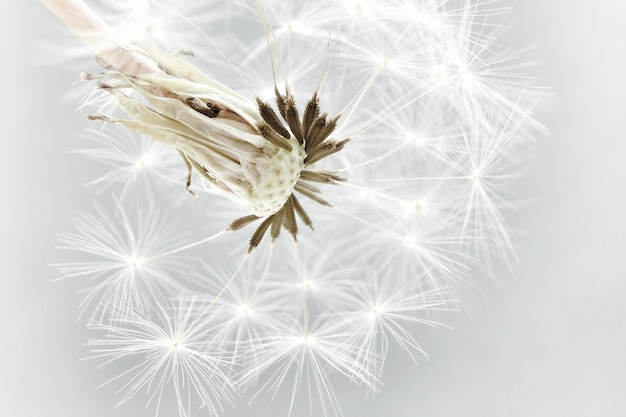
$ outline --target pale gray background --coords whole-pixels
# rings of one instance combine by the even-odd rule
[[[499,283],[488,283],[470,313],[446,316],[455,330],[438,329],[424,333],[423,346],[432,356],[418,368],[405,366],[405,357],[389,360],[382,394],[364,405],[362,396],[342,394],[346,417],[386,416],[479,417],[626,417],[626,136],[623,132],[626,108],[626,3],[619,1],[523,0],[514,5],[514,25],[506,40],[518,46],[537,44],[525,57],[541,62],[532,72],[554,88],[557,98],[556,110],[541,119],[552,129],[550,138],[541,138],[529,175],[518,184],[520,197],[538,197],[538,201],[510,218],[514,226],[528,233],[517,238],[522,262],[513,276],[502,276]],[[77,300],[72,282],[51,283],[57,232],[69,229],[69,215],[91,206],[90,193],[82,190],[83,178],[75,177],[82,164],[88,170],[88,161],[65,153],[81,145],[76,134],[85,121],[74,113],[76,102],[60,96],[76,78],[76,74],[61,67],[32,67],[29,62],[40,53],[33,40],[42,33],[33,15],[34,2],[4,0],[0,5],[1,79],[1,116],[0,180],[2,186],[0,252],[0,416],[119,417],[152,415],[139,400],[115,410],[113,389],[96,389],[103,376],[93,373],[94,363],[76,360],[86,355],[87,332],[75,321]],[[269,409],[243,407],[226,415],[279,416]]]

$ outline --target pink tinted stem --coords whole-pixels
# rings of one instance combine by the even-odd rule
[[[157,68],[131,52],[123,48],[116,42],[112,28],[81,0],[41,0],[42,3],[91,48],[95,56],[111,67],[119,71],[134,74],[153,72],[160,72]]]

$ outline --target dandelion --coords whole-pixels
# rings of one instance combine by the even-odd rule
[[[180,268],[184,268],[188,263],[185,258],[171,256],[166,258],[152,256],[180,246],[181,236],[177,234],[172,224],[166,225],[161,215],[151,206],[141,211],[146,216],[133,219],[119,203],[111,216],[99,205],[95,205],[95,213],[83,213],[73,221],[76,231],[62,234],[60,238],[63,249],[70,250],[76,254],[72,262],[56,264],[64,279],[87,279],[93,284],[88,290],[81,307],[86,312],[92,306],[94,319],[98,312],[102,317],[109,309],[120,307],[126,310],[142,310],[156,299],[162,299],[168,294],[176,294],[181,292],[182,284],[176,277]]]
[[[64,246],[90,260],[76,259],[57,266],[65,277],[90,278],[96,285],[89,289],[82,308],[102,336],[91,344],[99,357],[109,361],[133,357],[139,362],[114,380],[125,380],[123,402],[146,390],[151,404],[158,404],[167,385],[172,387],[180,415],[193,415],[198,404],[211,416],[236,391],[253,399],[268,392],[273,399],[286,395],[288,415],[304,400],[311,415],[341,415],[340,400],[332,386],[341,379],[377,392],[384,380],[384,365],[390,342],[399,345],[415,363],[425,355],[415,335],[415,327],[438,325],[437,312],[453,309],[454,291],[468,280],[473,267],[489,267],[496,258],[508,262],[515,255],[503,210],[513,208],[509,187],[527,153],[528,144],[541,126],[532,118],[543,94],[522,73],[511,52],[496,46],[498,24],[507,12],[492,1],[447,0],[319,1],[194,2],[43,0],[44,4],[86,43],[102,69],[89,68],[80,78],[96,88],[80,105],[94,125],[89,131],[99,145],[79,152],[112,168],[93,183],[118,193],[119,203],[111,216],[104,208],[75,220],[76,232],[61,235]],[[121,208],[130,200],[149,203],[132,215]],[[164,209],[176,211],[177,223],[165,220]]]
[[[139,357],[140,363],[106,383],[109,384],[121,380],[125,381],[118,393],[124,393],[120,404],[125,402],[142,391],[147,392],[149,397],[148,403],[156,403],[157,414],[162,399],[168,388],[172,390],[177,402],[177,407],[181,416],[192,416],[191,403],[198,403],[198,407],[205,407],[210,414],[216,414],[219,408],[218,400],[231,401],[233,394],[233,385],[228,376],[229,364],[223,351],[215,349],[215,345],[207,336],[206,332],[210,333],[205,320],[202,327],[195,327],[193,331],[188,331],[188,324],[192,320],[193,300],[188,300],[170,311],[163,309],[159,305],[146,312],[133,311],[122,317],[113,315],[110,323],[94,322],[89,325],[92,330],[103,332],[107,337],[103,339],[93,339],[88,343],[93,347],[94,357],[105,359],[107,364],[131,357]]]
[[[359,347],[352,344],[352,340],[347,340],[352,331],[338,327],[331,321],[324,320],[305,328],[300,327],[296,321],[285,321],[285,330],[262,341],[264,346],[263,354],[253,362],[245,365],[245,370],[241,382],[245,382],[255,376],[263,379],[257,395],[265,389],[275,397],[284,390],[289,393],[289,402],[288,415],[292,415],[292,410],[299,393],[304,392],[310,396],[309,401],[316,396],[324,414],[341,415],[338,398],[332,386],[331,377],[334,373],[342,374],[356,383],[367,383],[376,378],[366,373],[367,369],[354,370],[354,365]],[[315,415],[314,408],[310,405],[310,414]],[[290,382],[290,387],[285,387]]]

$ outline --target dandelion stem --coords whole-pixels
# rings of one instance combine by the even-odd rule
[[[350,108],[350,110],[343,120],[346,125],[358,107],[361,101],[373,83],[385,66],[388,58],[404,37],[410,27],[408,25],[398,36],[394,44],[390,47],[385,56],[360,89],[338,114],[342,114]]]
[[[420,94],[412,98],[405,103],[396,108],[394,106],[406,99],[409,96],[415,93],[419,87],[414,88],[394,101],[372,118],[373,120],[355,132],[346,136],[354,139],[356,137],[377,125],[403,109],[418,101],[440,87],[460,76],[463,74],[463,70],[462,70],[435,84]]]
[[[177,253],[178,253],[210,241],[218,237],[227,232],[227,230],[223,230],[208,237],[186,245],[180,247],[151,257],[146,258],[141,260],[143,262],[152,261],[164,257]]]
[[[97,57],[107,64],[123,72],[139,74],[144,73],[161,72],[159,69],[142,60],[134,54],[120,47],[115,38],[115,34],[111,27],[81,0],[41,0],[44,5],[89,46]]]
[[[296,255],[298,275],[301,281],[302,289],[302,295],[303,299],[302,302],[302,306],[304,326],[304,334],[308,336],[309,324],[308,312],[307,301],[307,283],[304,276],[302,265],[301,257],[297,243],[293,238],[294,250]]]
[[[346,167],[336,170],[336,172],[344,172],[353,169],[371,164],[381,160],[387,157],[392,155],[401,150],[411,143],[407,141],[394,148],[376,157],[354,165]]]
[[[328,77],[332,64],[333,64],[339,42],[339,37],[341,32],[341,28],[342,16],[339,16],[339,22],[337,25],[337,30],[333,45],[332,46],[332,51],[329,57],[329,51],[331,50],[331,46],[332,32],[334,22],[335,21],[331,20],[328,27],[328,31],[327,44],[324,56],[324,60],[322,65],[322,69],[316,90],[317,92],[321,92]]]
[[[113,35],[110,27],[91,9],[86,4],[80,0],[41,0],[42,3],[63,22],[66,26],[74,31],[85,43],[94,48],[94,52],[99,53],[102,51],[103,47],[107,46],[112,49],[117,48],[113,41]]]
[[[329,247],[327,243],[322,239],[316,231],[312,231],[317,239],[322,245],[345,276],[351,284],[355,291],[364,302],[368,302],[368,299],[361,289],[356,283],[356,282],[347,270],[339,260],[334,253]]]
[[[449,180],[468,180],[473,179],[473,176],[442,176],[440,177],[419,177],[397,178],[373,178],[375,179],[367,178],[350,178],[345,181],[348,182],[354,182],[356,181],[373,183],[380,182],[378,183],[393,182],[420,181],[426,181]]]
[[[276,40],[265,5],[262,1],[258,0],[255,2],[259,18],[264,30],[271,66],[275,90],[277,89],[276,66],[274,59],[274,55],[276,55],[279,67],[286,82],[287,80],[286,74],[280,53],[278,49]]]
[[[379,198],[383,198],[389,201],[400,204],[409,204],[411,201],[400,198],[394,197],[391,195],[380,192],[363,186],[360,186],[346,182],[341,185],[348,187],[368,193],[372,193],[374,195]]]
[[[208,304],[188,326],[183,333],[180,339],[184,339],[193,329],[208,312],[227,290],[239,273],[248,258],[249,253],[245,254],[238,266],[230,278],[225,284],[218,294],[214,297],[212,301]]]
[[[252,305],[254,301],[258,295],[263,284],[267,276],[273,253],[274,247],[274,242],[272,242],[270,246],[268,257],[265,267],[260,280],[256,287],[254,292],[250,298],[249,304]]]
[[[361,223],[379,231],[386,235],[388,235],[396,239],[402,240],[402,237],[397,234],[392,232],[388,229],[371,222],[367,220],[335,206],[332,206],[332,210],[333,209]]]

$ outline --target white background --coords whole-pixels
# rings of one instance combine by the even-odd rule
[[[504,41],[519,47],[536,44],[524,57],[540,62],[531,72],[555,90],[556,108],[541,119],[552,130],[548,138],[538,138],[538,156],[532,161],[528,176],[519,182],[518,196],[536,199],[509,219],[515,228],[527,232],[517,236],[521,265],[514,267],[514,275],[503,274],[498,282],[486,281],[470,310],[447,316],[454,330],[440,328],[423,334],[423,347],[432,355],[418,367],[406,366],[406,358],[393,356],[386,368],[384,390],[372,401],[348,393],[342,401],[346,417],[386,416],[505,417],[617,417],[626,415],[626,68],[626,3],[620,1],[524,0],[514,4],[512,29]],[[92,205],[76,173],[89,168],[85,159],[65,152],[82,144],[76,134],[86,122],[74,112],[77,102],[62,96],[78,76],[62,66],[32,66],[41,52],[34,40],[46,35],[44,14],[36,2],[4,0],[0,6],[0,38],[2,61],[0,68],[0,192],[0,415],[15,417],[117,417],[154,415],[139,400],[115,409],[114,389],[96,387],[103,377],[93,371],[94,363],[77,360],[86,355],[87,332],[75,321],[78,298],[71,282],[53,282],[57,232],[69,229],[69,217]],[[261,404],[228,411],[225,415],[282,416]]]

